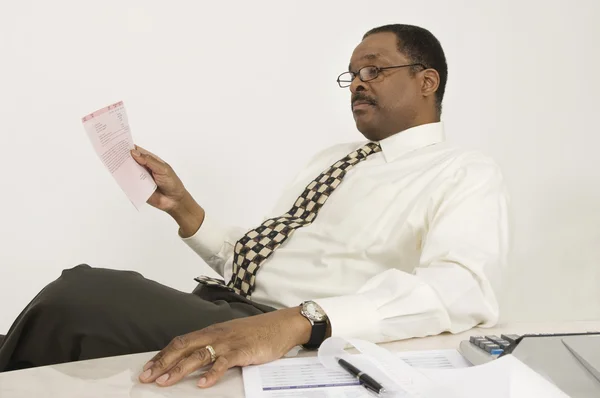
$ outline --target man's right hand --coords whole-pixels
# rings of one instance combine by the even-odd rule
[[[154,207],[164,211],[173,217],[180,227],[180,236],[187,237],[192,235],[198,230],[204,219],[204,210],[196,203],[170,165],[157,156],[146,150],[136,145],[131,152],[134,160],[144,167],[148,169],[157,185],[157,189],[146,202]]]

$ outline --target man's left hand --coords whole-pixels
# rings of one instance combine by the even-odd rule
[[[294,307],[246,318],[238,319],[210,326],[204,329],[174,338],[167,347],[162,350],[148,362],[139,378],[142,383],[156,382],[159,386],[169,386],[175,384],[194,371],[211,364],[211,355],[206,345],[212,346],[216,355],[216,360],[208,371],[202,375],[197,385],[201,387],[209,387],[215,384],[229,368],[266,363],[282,357],[294,347],[309,342],[311,331],[311,323],[300,314],[300,307]]]

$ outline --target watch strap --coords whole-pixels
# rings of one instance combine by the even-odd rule
[[[315,350],[313,349],[318,349],[325,339],[326,334],[327,330],[327,321],[322,321],[318,322],[312,322],[312,328],[311,335],[309,341],[302,346],[306,349]]]

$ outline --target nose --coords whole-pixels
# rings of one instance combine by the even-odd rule
[[[365,91],[367,90],[366,83],[364,83],[357,75],[352,82],[350,86],[350,90],[352,94],[353,94],[359,91]]]

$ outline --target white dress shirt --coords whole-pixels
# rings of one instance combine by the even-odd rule
[[[480,153],[461,150],[446,143],[442,122],[417,126],[380,141],[382,151],[372,155],[349,171],[321,209],[313,223],[297,230],[264,264],[258,272],[251,300],[277,308],[297,306],[304,300],[315,300],[330,318],[333,336],[355,337],[380,342],[437,334],[445,331],[460,332],[480,324],[490,327],[497,322],[499,314],[497,296],[508,249],[508,196],[499,167],[490,159]],[[208,214],[196,234],[183,240],[228,282],[231,277],[234,243],[249,229],[227,228],[220,225]],[[264,219],[279,216],[287,212],[308,184],[326,168],[368,141],[334,146],[317,154],[284,192],[275,207]]]

